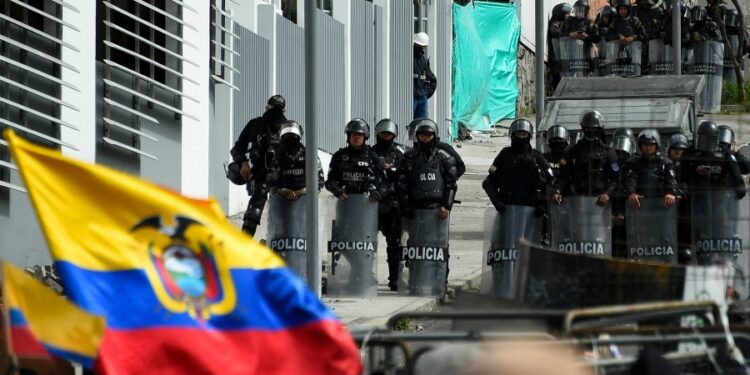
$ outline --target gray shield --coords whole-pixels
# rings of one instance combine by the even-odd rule
[[[637,41],[633,42],[629,45],[621,46],[618,40],[607,42],[606,60],[607,62],[607,71],[608,75],[625,76],[630,76],[634,75],[639,76],[641,73],[641,61],[642,49],[641,42]]]
[[[268,246],[282,257],[289,268],[306,281],[306,200],[307,194],[296,200],[289,200],[277,194],[271,194],[268,203],[268,227],[267,242]]]
[[[663,39],[655,39],[649,41],[649,56],[650,74],[655,75],[667,75],[674,74],[674,66],[672,54],[673,46],[665,44]]]
[[[401,258],[405,267],[401,271],[401,280],[398,291],[403,294],[415,295],[444,296],[446,289],[449,254],[448,250],[449,242],[449,219],[441,220],[438,216],[439,209],[415,209],[414,218],[405,221],[404,226],[407,232],[405,244],[402,248]]]
[[[731,46],[731,51],[726,47],[724,53],[723,79],[730,81],[736,81],[736,74],[733,62],[733,57],[729,54],[732,52],[737,53],[739,46],[739,35],[727,35],[729,42]],[[740,69],[742,72],[744,69],[744,59],[742,59]]]
[[[693,48],[694,52],[694,61],[689,70],[690,74],[705,75],[706,79],[706,84],[703,89],[700,96],[701,108],[701,112],[712,113],[720,111],[723,78],[724,46],[722,42],[709,41],[694,44]]]
[[[553,249],[567,253],[581,255],[605,257],[611,257],[612,253],[611,222],[611,206],[600,207],[596,205],[596,197],[565,197],[561,205],[552,205],[551,210],[551,241]]]
[[[607,69],[607,42],[602,39],[598,44],[598,50],[597,71],[598,76],[607,76],[609,73]]]
[[[559,39],[560,49],[561,77],[586,77],[590,71],[590,63],[588,58],[589,52],[586,48],[585,43],[582,41],[565,36]]]
[[[740,200],[736,199],[734,191],[714,191],[712,192],[700,192],[694,193],[691,200],[692,208],[692,245],[699,264],[708,265],[724,264],[733,267],[735,271],[735,278],[734,287],[742,299],[746,299],[748,295],[748,279],[750,268],[750,260],[748,254],[748,242],[750,238],[750,224],[747,217],[750,213],[750,200],[747,196]]]
[[[628,259],[635,260],[652,261],[676,264],[678,251],[677,240],[677,216],[676,206],[665,208],[662,203],[662,198],[641,198],[641,208],[633,208],[628,204],[626,208],[626,222]]]
[[[538,245],[541,241],[542,227],[542,218],[534,217],[534,207],[507,205],[503,213],[499,213],[492,207],[485,212],[485,249],[482,273],[481,293],[508,299],[515,298],[515,275],[517,268],[518,243],[521,238]]]
[[[559,38],[552,38],[550,39],[554,54],[555,57],[559,60],[561,55],[560,54],[560,42]]]
[[[328,245],[330,268],[328,280],[328,295],[374,297],[377,293],[377,244],[378,222],[378,202],[371,202],[368,195],[358,194],[352,194],[345,200],[336,200],[335,207],[335,218],[332,224],[332,235]]]

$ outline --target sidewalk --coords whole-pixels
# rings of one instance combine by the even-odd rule
[[[479,284],[481,271],[484,235],[484,212],[491,206],[481,186],[482,180],[486,177],[488,168],[501,147],[508,145],[508,138],[486,136],[453,145],[466,163],[467,172],[459,181],[457,199],[462,203],[455,205],[451,214],[449,291],[464,287],[468,284]],[[379,234],[378,245],[378,278],[379,282],[377,298],[362,299],[354,298],[330,298],[323,295],[323,300],[348,327],[384,324],[390,316],[401,311],[428,310],[436,306],[439,302],[437,298],[401,296],[388,290],[385,239]],[[260,239],[265,238],[266,230],[266,214],[255,236]],[[230,218],[235,225],[241,226],[242,214]],[[330,195],[324,191],[321,196]]]

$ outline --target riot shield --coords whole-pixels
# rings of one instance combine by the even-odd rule
[[[307,194],[296,200],[289,200],[277,194],[271,194],[268,203],[268,219],[267,242],[268,246],[282,257],[289,268],[306,281],[306,251],[307,247],[306,240],[306,204]]]
[[[677,215],[676,206],[665,208],[662,203],[662,198],[642,198],[640,208],[633,208],[628,204],[626,208],[627,251],[629,259],[634,260],[652,261],[676,264],[678,252],[677,237]]]
[[[405,221],[404,226],[406,232],[401,257],[404,268],[400,271],[401,279],[398,289],[401,294],[436,296],[442,297],[445,293],[447,281],[449,252],[449,218],[441,220],[438,215],[439,209],[416,209],[413,218]]]
[[[517,267],[516,263],[519,239],[524,238],[534,244],[540,244],[541,240],[542,218],[534,217],[534,207],[507,205],[503,213],[499,213],[493,208],[487,209],[484,216],[485,252],[482,272],[481,293],[508,299],[515,298],[515,275]]]
[[[355,296],[374,297],[377,293],[377,245],[378,223],[378,203],[369,201],[369,195],[359,194],[352,194],[345,200],[335,200],[335,218],[332,223],[331,239],[328,243],[329,261],[330,268],[328,278],[328,295],[343,296]]]
[[[728,40],[731,46],[731,51],[729,48],[725,48],[724,54],[723,71],[723,80],[728,81],[736,81],[736,74],[733,61],[734,59],[730,52],[737,53],[739,46],[739,35],[727,35]],[[742,72],[744,69],[743,64],[741,64],[740,69]],[[744,63],[744,58],[740,60]]]
[[[598,53],[597,66],[596,64],[597,75],[601,77],[608,76],[609,72],[607,69],[607,44],[606,40],[602,39],[597,45]]]
[[[628,45],[620,45],[619,41],[615,40],[607,42],[607,48],[606,57],[608,74],[619,76],[640,76],[641,72],[641,65],[642,51],[641,42],[637,41],[633,42]]]
[[[554,54],[554,55],[558,61],[558,63],[561,57],[560,52],[560,38],[550,38],[551,43]]]
[[[690,70],[690,74],[705,75],[706,79],[706,83],[700,95],[701,111],[707,113],[712,113],[720,111],[723,79],[722,80],[723,70],[724,46],[722,42],[709,41],[694,44],[693,48],[694,52],[694,61]]]
[[[699,264],[706,265],[719,264],[732,266],[735,271],[734,287],[743,300],[748,297],[748,280],[750,265],[748,255],[748,243],[750,228],[748,221],[748,214],[750,214],[750,198],[746,197],[741,200],[736,199],[734,191],[714,191],[712,192],[700,192],[694,193],[691,200],[692,208],[692,245]]]
[[[612,257],[611,218],[611,205],[601,207],[596,205],[596,197],[565,197],[561,205],[551,205],[551,240],[552,248],[558,251],[572,254],[605,257]]]
[[[663,39],[654,39],[649,41],[649,49],[648,51],[649,55],[650,75],[667,75],[674,74],[674,66],[672,53],[673,49],[672,45],[665,44]]]
[[[564,37],[559,38],[560,49],[561,77],[587,77],[590,71],[589,52],[587,50],[586,45],[583,41],[564,36]]]

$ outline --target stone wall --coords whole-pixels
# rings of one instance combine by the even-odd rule
[[[520,117],[528,115],[534,111],[535,105],[535,54],[522,43],[519,43],[518,49],[517,72],[517,81],[519,94],[516,103],[516,116]]]

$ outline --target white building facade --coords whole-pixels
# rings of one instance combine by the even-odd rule
[[[441,128],[441,137],[449,138],[451,70],[451,0],[421,0],[419,8],[408,0],[324,0],[318,13],[317,52],[320,106],[316,119],[304,119],[304,37],[303,0],[91,0],[9,0],[0,2],[0,129],[10,128],[31,141],[61,150],[65,155],[118,169],[195,197],[214,196],[229,215],[243,210],[248,200],[244,187],[231,185],[224,176],[223,164],[229,160],[229,150],[246,122],[262,113],[267,98],[273,94],[284,94],[288,104],[287,117],[318,129],[319,147],[329,153],[345,145],[343,126],[352,117],[362,117],[373,126],[380,118],[391,117],[404,129],[412,117],[412,35],[416,24],[430,35],[433,42],[428,51],[439,82],[437,94],[429,101],[430,114]],[[20,176],[4,142],[0,140],[0,256],[22,266],[50,263],[46,247]]]

